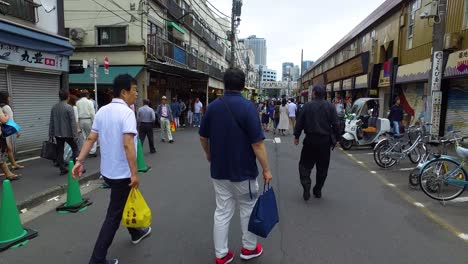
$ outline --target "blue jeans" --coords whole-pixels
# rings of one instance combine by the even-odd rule
[[[193,116],[194,120],[194,124],[195,126],[199,126],[201,122],[201,113],[194,113]]]
[[[399,137],[400,134],[399,121],[393,121],[393,127],[395,135],[398,135]]]

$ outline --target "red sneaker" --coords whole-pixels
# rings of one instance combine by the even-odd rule
[[[242,260],[248,260],[259,257],[263,252],[263,249],[261,244],[257,244],[257,245],[256,249],[252,250],[247,250],[249,249],[242,248],[240,256]]]
[[[216,264],[224,264],[231,263],[233,261],[234,257],[234,253],[231,251],[229,251],[227,255],[222,258],[216,258]]]

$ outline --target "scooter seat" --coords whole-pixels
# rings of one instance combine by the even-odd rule
[[[375,133],[377,132],[377,128],[375,127],[369,127],[361,130],[365,133]]]
[[[457,154],[463,159],[465,160],[468,159],[468,148],[458,147],[456,149]]]

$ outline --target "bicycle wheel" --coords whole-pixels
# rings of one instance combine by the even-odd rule
[[[383,144],[377,149],[376,156],[376,161],[377,165],[383,168],[389,168],[394,166],[397,162],[397,160],[391,157],[388,153],[391,152],[396,151],[392,148],[394,147],[390,144]]]
[[[373,157],[375,162],[378,166],[382,167],[383,165],[380,164],[380,160],[378,159],[378,155],[377,155],[380,148],[384,145],[388,145],[389,143],[389,141],[387,140],[385,140],[380,142],[374,147],[373,152]]]
[[[418,168],[413,169],[410,174],[409,177],[409,184],[410,188],[416,189],[419,188],[419,180],[420,168],[416,167]]]
[[[419,146],[417,146],[414,150],[409,153],[408,156],[410,160],[413,164],[418,164],[421,159],[426,152],[427,150],[425,146],[423,145]]]
[[[441,201],[446,201],[454,199],[461,195],[465,189],[465,185],[460,185],[448,182],[447,180],[450,179],[462,181],[466,181],[466,175],[464,170],[459,167],[460,163],[454,161],[446,158],[439,158],[431,161],[425,165],[419,178],[419,183],[421,188],[426,195],[433,199]]]

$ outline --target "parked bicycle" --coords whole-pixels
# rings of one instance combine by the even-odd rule
[[[455,139],[456,151],[457,155],[461,158],[461,160],[451,156],[445,155],[430,161],[421,169],[421,173],[419,179],[420,186],[424,193],[431,198],[440,201],[448,201],[456,198],[463,193],[468,185],[467,174],[465,167],[468,161],[468,149],[461,146],[459,144],[468,138],[467,136],[462,138]]]
[[[417,167],[413,169],[409,175],[409,186],[415,189],[420,187],[419,181],[419,177],[422,171],[422,169],[427,163],[433,159],[439,158],[443,155],[447,155],[447,150],[449,145],[456,143],[457,134],[461,131],[453,131],[444,137],[434,140],[429,138],[429,140],[425,143],[428,150],[422,157]],[[437,148],[437,152],[432,151]],[[442,168],[446,169],[446,165]],[[437,191],[436,189],[431,191]]]
[[[418,164],[422,157],[427,152],[427,148],[424,143],[424,139],[426,135],[426,130],[422,127],[418,127],[414,126],[407,129],[406,134],[398,136],[393,133],[389,133],[390,136],[378,142],[374,149],[374,160],[379,167],[386,168],[390,168],[408,157],[413,164]]]

